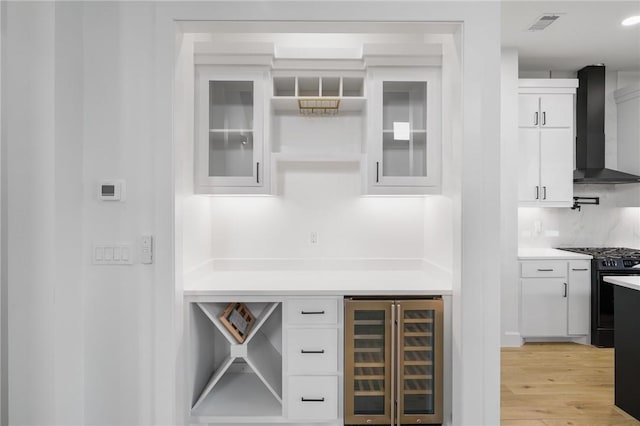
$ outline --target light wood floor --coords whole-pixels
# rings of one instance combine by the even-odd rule
[[[529,343],[520,348],[503,348],[501,352],[501,366],[502,370],[501,385],[501,425],[506,426],[574,426],[591,425],[595,426],[632,425],[640,425],[640,423],[614,406],[614,364],[613,349],[604,349],[568,343]]]

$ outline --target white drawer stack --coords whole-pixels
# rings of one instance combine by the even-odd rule
[[[342,298],[334,297],[290,299],[285,302],[285,363],[286,399],[289,419],[311,421],[326,421],[338,419],[341,405],[339,383],[342,363],[339,356],[342,346]]]

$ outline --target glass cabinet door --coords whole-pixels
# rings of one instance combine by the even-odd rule
[[[234,73],[228,71],[207,69],[196,69],[198,74],[197,82],[196,127],[197,142],[196,149],[196,192],[215,193],[246,193],[259,192],[264,186],[263,178],[265,170],[263,170],[264,140],[263,132],[264,124],[264,75],[260,72],[245,71]],[[254,187],[243,192],[241,187]]]
[[[391,301],[347,301],[345,311],[347,328],[345,332],[345,424],[390,424],[392,419],[391,406],[391,335]]]
[[[441,185],[442,157],[442,81],[441,67],[433,67],[419,67],[409,70],[388,69],[371,71],[369,87],[370,89],[367,103],[368,161],[368,194],[417,194],[438,193]]]
[[[398,324],[399,328],[397,349],[398,353],[398,384],[399,390],[398,411],[398,424],[412,423],[436,423],[441,422],[442,415],[441,411],[442,379],[441,375],[442,367],[442,301],[403,301],[397,303]]]
[[[382,89],[383,117],[382,154],[382,177],[427,177],[427,140],[426,121],[427,81],[384,81]]]
[[[252,177],[254,173],[254,140],[253,121],[254,89],[253,81],[209,81],[209,153],[208,176],[213,177]]]

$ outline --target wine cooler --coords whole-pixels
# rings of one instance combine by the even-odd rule
[[[345,301],[345,425],[389,425],[442,424],[443,342],[443,301],[438,299],[384,300],[368,300],[351,298]]]

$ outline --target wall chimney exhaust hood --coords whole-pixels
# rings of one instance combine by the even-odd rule
[[[640,182],[640,176],[605,168],[605,136],[604,131],[605,109],[605,67],[601,65],[593,65],[585,67],[578,71],[579,86],[577,89],[576,108],[576,169],[574,173],[574,184],[612,184],[635,183]]]

